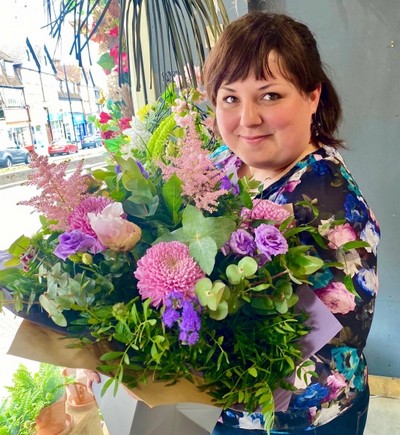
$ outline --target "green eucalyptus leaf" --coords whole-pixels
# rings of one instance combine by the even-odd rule
[[[258,265],[256,261],[253,258],[246,256],[239,261],[238,266],[239,270],[242,271],[243,275],[246,277],[250,277],[255,274],[258,269]]]
[[[288,307],[287,300],[285,299],[281,300],[273,300],[274,306],[277,311],[282,314],[284,314],[288,311]]]
[[[237,265],[231,264],[226,268],[226,275],[228,279],[231,284],[236,285],[240,283],[244,278],[242,272]]]
[[[210,311],[210,317],[215,320],[222,320],[226,318],[228,314],[228,305],[227,301],[224,300],[220,302],[220,303],[215,311]]]

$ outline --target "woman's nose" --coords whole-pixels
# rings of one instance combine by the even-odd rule
[[[243,105],[242,107],[241,120],[241,124],[246,127],[250,127],[260,125],[262,122],[262,115],[258,106],[258,105],[252,102],[253,103],[248,103]]]

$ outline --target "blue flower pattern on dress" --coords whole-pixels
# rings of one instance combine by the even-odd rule
[[[362,351],[365,345],[373,317],[374,303],[378,287],[376,260],[377,245],[380,237],[380,229],[373,213],[368,206],[359,189],[338,151],[331,147],[323,146],[299,162],[284,176],[265,190],[262,197],[281,204],[293,204],[297,225],[312,222],[317,227],[330,219],[344,221],[355,235],[356,239],[368,242],[371,246],[351,250],[351,256],[345,259],[350,263],[355,294],[353,310],[345,313],[333,313],[343,327],[341,332],[310,359],[318,378],[310,377],[308,384],[299,386],[293,393],[287,411],[275,413],[275,431],[289,427],[305,431],[318,425],[317,417],[326,411],[325,423],[345,411],[363,390],[367,381],[367,369]],[[257,412],[251,413],[227,410],[222,413],[221,418],[224,424],[231,427],[234,434],[234,428],[257,429],[263,424],[262,415]],[[343,268],[333,266],[322,271],[312,281],[312,288],[320,291],[332,283],[343,281]],[[336,264],[343,260],[337,249],[320,250],[317,246],[318,254],[325,260]],[[295,204],[305,198],[312,199],[321,214],[315,219],[310,210]]]

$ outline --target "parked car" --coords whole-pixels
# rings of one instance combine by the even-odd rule
[[[31,160],[31,155],[29,151],[24,148],[10,142],[4,146],[0,143],[0,167],[10,167],[14,164],[23,163],[29,164]]]
[[[102,140],[101,136],[97,135],[90,135],[92,136],[87,136],[82,139],[81,144],[82,149],[99,147],[102,146]]]
[[[61,139],[56,140],[52,141],[48,148],[48,154],[51,156],[65,154],[69,154],[76,153],[78,152],[78,148],[77,144],[70,142],[66,142],[68,141]]]

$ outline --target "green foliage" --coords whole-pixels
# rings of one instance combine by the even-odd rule
[[[47,364],[41,363],[38,371],[33,374],[29,371],[25,365],[21,364],[17,369],[13,375],[13,385],[6,387],[9,393],[0,408],[0,432],[9,435],[15,434],[22,435],[29,435],[33,433],[35,426],[35,420],[41,409],[57,401],[64,393],[64,380],[58,367]]]

